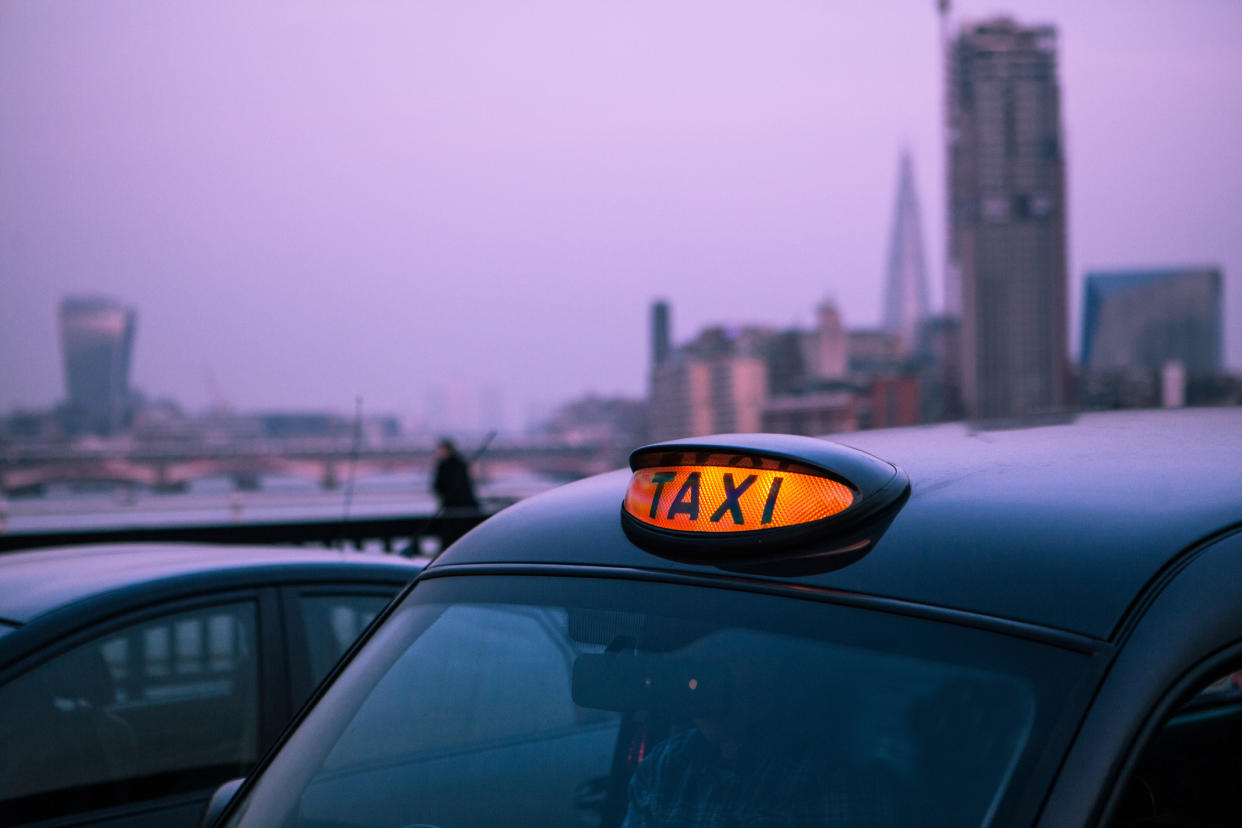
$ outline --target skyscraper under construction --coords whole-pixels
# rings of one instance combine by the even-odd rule
[[[949,262],[946,284],[960,283],[960,295],[945,297],[949,311],[961,309],[961,389],[967,416],[980,418],[1021,416],[1065,409],[1068,402],[1067,295],[1065,162],[1060,114],[1056,30],[1049,25],[1023,26],[1005,17],[962,26],[948,47],[947,100]]]

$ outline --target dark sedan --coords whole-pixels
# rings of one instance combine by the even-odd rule
[[[205,799],[220,782],[248,771],[342,654],[399,589],[416,575],[421,566],[401,557],[295,549],[178,545],[80,546],[0,555],[0,824],[171,826],[197,824]]]

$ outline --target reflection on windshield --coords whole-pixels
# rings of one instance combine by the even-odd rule
[[[958,826],[984,823],[1023,751],[1035,717],[1035,694],[1026,681],[958,663],[773,629],[758,596],[731,596],[732,616],[711,621],[666,614],[664,602],[626,608],[491,602],[406,606],[385,629],[385,662],[355,666],[376,681],[338,689],[321,707],[341,708],[309,721],[258,786],[241,824],[441,826],[512,824],[575,826],[790,825]],[[816,605],[780,601],[804,614]]]

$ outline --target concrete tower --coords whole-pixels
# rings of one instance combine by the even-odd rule
[[[961,279],[961,389],[967,417],[1017,417],[1065,409],[1068,403],[1067,292],[1065,165],[1061,125],[1056,32],[1052,26],[1023,26],[1005,17],[962,26],[951,46],[948,77],[949,129],[949,230],[950,270],[955,268]]]

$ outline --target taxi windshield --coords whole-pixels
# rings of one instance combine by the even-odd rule
[[[554,826],[795,825],[961,826],[988,824],[1045,741],[1079,657],[1067,652],[978,630],[814,601],[691,586],[602,579],[472,576],[423,581],[364,649],[277,755],[233,817],[233,826],[467,826],[505,824]]]

